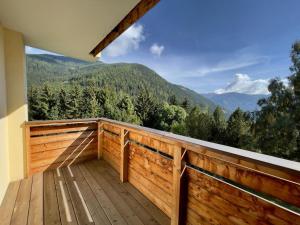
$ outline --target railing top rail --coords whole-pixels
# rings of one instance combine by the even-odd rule
[[[99,118],[93,118],[91,119],[78,119],[60,120],[44,120],[38,121],[40,120],[32,121],[27,121],[25,122],[25,126],[35,127],[42,126],[48,126],[65,125],[76,124],[83,123],[85,124],[90,123],[94,123],[99,121]]]
[[[274,166],[278,168],[279,167],[297,172],[300,172],[300,163],[293,161],[280,158],[251,151],[241,149],[227,146],[197,139],[180,135],[175,134],[150,128],[140,126],[131,124],[110,119],[104,118],[100,118],[100,121],[106,122],[125,127],[142,131],[147,132],[167,138],[177,142],[185,143],[186,144],[197,145],[205,147],[215,151],[236,156],[242,158],[268,164]]]

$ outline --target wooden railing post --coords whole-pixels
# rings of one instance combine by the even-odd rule
[[[26,157],[27,158],[26,162],[26,166],[27,170],[26,173],[26,177],[32,176],[31,175],[31,155],[30,140],[31,136],[30,131],[30,125],[26,124],[24,126],[25,141]]]
[[[186,151],[179,146],[174,146],[173,170],[173,207],[171,217],[171,225],[178,225],[183,224],[183,214],[182,210],[185,196],[183,193],[185,193],[185,185],[183,185],[183,179],[182,179],[186,168],[184,158]]]
[[[127,129],[122,128],[121,131],[120,140],[121,138],[121,152],[120,169],[120,180],[123,182],[127,182],[128,180],[128,152],[129,136],[128,138],[129,131],[125,130]]]
[[[102,159],[103,157],[103,149],[104,139],[104,135],[103,122],[99,121],[98,122],[98,159]]]

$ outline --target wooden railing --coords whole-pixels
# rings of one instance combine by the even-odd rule
[[[50,169],[67,165],[71,163],[78,162],[89,159],[94,159],[98,157],[98,124],[97,120],[61,120],[59,121],[41,121],[27,122],[25,126],[25,131],[27,155],[27,169],[28,175]]]
[[[75,130],[80,127],[79,133],[86,133],[83,127],[90,127],[91,132],[95,132],[94,125],[98,124],[98,138],[93,139],[92,158],[96,157],[95,145],[97,140],[98,157],[105,160],[118,171],[122,182],[129,182],[134,186],[171,218],[171,224],[220,224],[224,225],[241,224],[300,224],[300,163],[216,144],[156,130],[102,118],[86,121],[76,121],[71,123],[58,121],[52,122],[65,131],[65,126],[69,125],[68,129]],[[34,126],[29,122],[27,130],[30,134],[30,148],[38,144],[42,145],[43,140],[49,140],[40,138],[38,142],[31,142],[35,135],[41,135],[41,130],[47,135],[54,130],[56,132],[57,128],[51,128],[48,132],[47,124]],[[57,150],[68,155],[73,150]],[[35,161],[29,156],[29,165]],[[77,136],[69,135],[76,141]],[[60,131],[57,136],[65,136]],[[29,155],[36,153],[29,151]],[[35,167],[29,166],[29,170]],[[48,157],[47,152],[43,155]],[[30,172],[39,171],[34,169]]]

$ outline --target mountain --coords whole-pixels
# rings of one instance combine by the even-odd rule
[[[231,93],[217,94],[213,93],[203,94],[202,95],[214,102],[216,104],[232,112],[233,111],[238,107],[245,111],[253,111],[260,108],[259,107],[256,103],[259,99],[267,97],[267,95],[253,95],[238,93],[233,92]]]
[[[168,100],[170,96],[176,96],[176,99],[180,102],[184,101],[185,98],[189,99],[192,105],[197,105],[213,110],[216,106],[212,101],[194,91],[182,86],[173,84],[167,81],[154,71],[147,67],[141,64],[121,63],[108,64],[101,62],[87,62],[62,56],[42,54],[43,55],[27,55],[27,66],[28,86],[40,85],[46,83],[50,83],[59,87],[61,85],[80,85],[84,86],[91,83],[95,84],[99,87],[106,87],[127,93],[132,96],[137,96],[142,88],[146,88],[150,92],[162,100]]]

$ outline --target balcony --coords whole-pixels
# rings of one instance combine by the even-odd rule
[[[27,122],[25,128],[27,160],[26,161],[28,178],[10,184],[0,210],[2,224],[198,224],[300,224],[300,168],[298,163],[243,150],[202,141],[165,132],[102,118],[100,119],[60,121]]]

